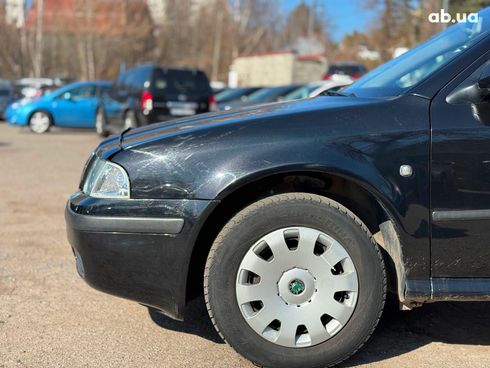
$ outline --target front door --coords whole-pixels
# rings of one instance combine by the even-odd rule
[[[475,104],[450,98],[463,88],[477,83],[483,70],[490,64],[490,53],[487,53],[443,89],[433,101],[431,109],[432,133],[431,176],[432,248],[431,253],[432,277],[490,277],[490,101],[479,104]]]
[[[53,101],[53,113],[56,124],[60,126],[89,128],[95,126],[95,118],[97,105],[97,101],[95,85],[87,84],[87,85],[76,87],[64,93]]]

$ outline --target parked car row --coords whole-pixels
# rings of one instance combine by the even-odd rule
[[[63,127],[84,128],[95,128],[99,135],[104,136],[129,128],[166,120],[176,117],[181,117],[218,110],[209,81],[203,72],[195,69],[171,69],[145,64],[127,70],[119,75],[113,83],[105,81],[76,82],[34,98],[22,98],[11,104],[6,110],[4,116],[8,123],[14,125],[29,126],[32,131],[38,133],[45,133],[54,125]]]
[[[353,79],[347,75],[333,76],[329,79],[308,84],[293,84],[270,87],[243,87],[221,90],[216,96],[205,73],[196,69],[183,69],[167,68],[145,63],[122,72],[113,83],[106,81],[75,82],[54,90],[48,90],[35,94],[27,91],[25,86],[21,98],[10,104],[2,114],[9,124],[29,127],[34,133],[45,133],[53,126],[77,128],[94,128],[99,135],[104,137],[127,129],[191,115],[222,110],[230,110],[252,105],[312,97],[316,96],[328,90],[341,88],[352,83]],[[11,92],[3,105],[8,105],[15,96],[15,92]],[[2,113],[2,88],[0,83],[0,113]],[[48,85],[47,81],[37,80],[36,85]],[[28,85],[27,79],[24,84],[20,82],[16,85]]]
[[[354,80],[348,76],[336,77],[336,76],[328,80],[313,82],[305,85],[297,84],[263,88],[253,87],[242,87],[226,90],[217,95],[216,98],[218,104],[219,110],[228,110],[258,104],[293,100],[311,97],[315,97],[328,90],[337,89],[350,85]]]

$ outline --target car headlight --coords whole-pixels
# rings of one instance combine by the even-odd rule
[[[128,175],[122,167],[118,165],[108,161],[96,158],[92,165],[90,165],[89,172],[86,176],[82,191],[91,197],[104,198],[129,198],[130,191],[130,187]]]

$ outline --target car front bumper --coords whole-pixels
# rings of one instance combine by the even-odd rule
[[[14,125],[18,125],[23,126],[28,125],[28,114],[23,112],[24,111],[17,111],[17,110],[12,112],[8,110],[6,110],[4,117],[9,124]]]
[[[189,265],[196,237],[206,215],[214,207],[215,201],[195,200],[112,200],[91,198],[79,192],[71,197],[67,204],[65,212],[68,238],[75,255],[78,273],[89,285],[103,292],[133,300],[158,309],[172,318],[182,319],[186,300],[186,288]]]

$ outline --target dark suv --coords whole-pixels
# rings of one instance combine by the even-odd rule
[[[195,69],[175,69],[160,67],[152,65],[142,65],[127,70],[117,77],[109,94],[104,97],[100,108],[97,113],[96,128],[99,135],[105,136],[111,133],[116,133],[126,129],[167,120],[171,118],[193,115],[218,110],[209,81],[205,73]]]

